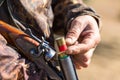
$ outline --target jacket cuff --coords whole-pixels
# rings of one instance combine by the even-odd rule
[[[69,5],[66,9],[66,19],[65,23],[68,23],[65,25],[67,25],[66,29],[67,31],[69,27],[68,27],[70,24],[76,17],[85,15],[89,15],[93,17],[96,21],[99,27],[100,27],[101,24],[100,17],[95,11],[94,9],[83,4],[73,4]]]

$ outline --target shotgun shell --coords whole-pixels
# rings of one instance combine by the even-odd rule
[[[64,37],[60,37],[56,39],[56,40],[58,47],[59,51],[62,52],[68,49],[67,48],[67,47]]]

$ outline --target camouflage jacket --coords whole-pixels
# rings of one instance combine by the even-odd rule
[[[44,36],[49,42],[53,44],[54,41],[53,36],[53,32],[56,32],[62,29],[66,31],[67,31],[67,27],[74,18],[81,15],[90,15],[94,17],[98,23],[99,25],[99,18],[97,14],[96,14],[94,10],[87,6],[79,3],[79,0],[4,0],[4,2],[2,3],[0,3],[0,20],[2,20],[16,27],[21,30],[22,30],[25,28],[31,28],[32,32],[39,38],[41,38],[41,36]],[[24,59],[18,59],[20,58],[19,54],[15,54],[18,52],[16,52],[11,48],[8,45],[7,47],[7,42],[2,38],[4,37],[0,37],[0,51],[1,49],[0,56],[0,80],[5,80],[7,79],[12,80],[22,80],[24,76],[25,78],[26,76],[26,67]],[[48,80],[47,76],[48,78],[48,75],[42,75],[45,74],[44,69],[42,71],[42,69],[38,71],[34,73],[34,71],[36,71],[36,67],[31,62],[30,66],[30,70],[28,70],[28,72],[29,80]],[[11,70],[7,70],[7,67],[10,67],[6,65],[11,65],[12,67],[8,68]],[[24,72],[24,75],[22,76],[21,76]],[[18,79],[18,74],[20,78]],[[7,71],[9,72],[7,74],[6,70]],[[10,63],[8,63],[9,61],[10,59]],[[6,63],[6,64],[4,63],[5,61]],[[50,80],[52,80],[53,79],[49,79]],[[26,79],[28,79],[27,77]]]

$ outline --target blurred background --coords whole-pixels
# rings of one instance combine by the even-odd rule
[[[94,8],[96,11],[101,17],[102,22],[101,35],[102,40],[100,44],[98,46],[92,58],[92,61],[88,68],[85,68],[81,70],[77,70],[78,75],[80,79],[81,80],[120,80],[120,32],[119,34],[120,30],[120,0],[89,0],[85,0],[86,4]]]

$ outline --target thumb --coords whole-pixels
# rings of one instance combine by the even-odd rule
[[[74,21],[71,25],[71,27],[68,32],[66,36],[66,43],[68,46],[73,44],[77,41],[79,37],[81,32],[80,27],[81,26],[77,23],[74,23]]]

